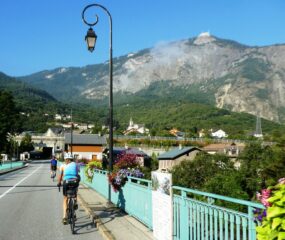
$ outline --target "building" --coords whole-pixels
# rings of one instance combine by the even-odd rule
[[[210,154],[224,154],[230,157],[235,158],[242,152],[245,146],[245,144],[241,143],[237,143],[239,144],[232,142],[234,143],[229,144],[221,143],[210,144],[202,148],[202,150]]]
[[[103,150],[105,149],[107,142],[105,137],[97,134],[76,134],[66,133],[64,137],[65,143],[64,151],[68,152],[72,152],[75,158],[77,159],[98,160],[102,160],[103,158]]]
[[[181,161],[186,160],[193,160],[196,156],[201,150],[200,148],[189,146],[191,147],[184,147],[180,146],[178,147],[173,149],[158,156],[159,166],[159,170],[167,170],[165,171],[171,170],[174,166],[179,164]]]
[[[59,114],[55,114],[54,119],[57,120],[62,120],[62,116]]]
[[[206,136],[206,132],[205,129],[201,129],[198,133],[199,138],[202,138]]]
[[[149,129],[145,128],[144,124],[135,124],[132,119],[131,117],[130,120],[128,128],[124,131],[124,135],[127,135],[131,133],[146,134],[150,133],[149,132]]]
[[[120,155],[131,154],[129,155],[134,155],[136,156],[136,160],[138,161],[140,166],[145,167],[150,167],[151,165],[151,158],[144,152],[140,149],[135,148],[131,148],[125,147],[126,148],[120,147],[114,147],[113,150],[113,160],[115,164],[119,159]],[[104,152],[106,157],[107,158],[108,158],[109,152],[107,148]],[[106,160],[107,162],[107,159]]]
[[[178,130],[179,129],[174,128],[170,130],[169,133],[174,136],[178,138],[185,138],[185,133]]]
[[[21,142],[25,135],[28,134],[31,136],[31,140],[37,152],[43,151],[44,148],[45,153],[43,157],[48,158],[50,158],[52,154],[54,154],[58,156],[56,157],[61,157],[61,153],[63,152],[64,146],[64,129],[61,127],[57,128],[49,128],[46,133],[40,133],[27,132],[23,132],[19,135],[15,136],[15,142],[16,140],[19,146]],[[30,155],[33,156],[33,154]]]
[[[211,136],[215,138],[224,138],[228,137],[228,136],[225,131],[224,131],[220,129],[219,130],[211,133]]]

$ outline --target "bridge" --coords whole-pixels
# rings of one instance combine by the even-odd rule
[[[258,209],[264,209],[263,204],[233,198],[210,193],[184,188],[177,186],[172,186],[173,197],[172,200],[172,207],[168,210],[172,209],[172,226],[173,230],[169,238],[164,237],[159,239],[190,240],[222,239],[249,240],[256,240],[256,224],[254,220],[253,210]],[[147,226],[150,230],[154,231],[154,204],[152,195],[153,190],[152,181],[132,177],[128,177],[127,183],[120,192],[114,192],[112,189],[110,198],[112,203],[121,208],[126,212],[140,221]],[[106,198],[108,198],[108,184],[107,171],[99,170],[94,171],[93,181],[89,182],[84,173],[84,166],[81,172],[81,180],[84,184],[93,189]],[[221,202],[231,203],[237,207],[235,209],[227,208],[221,206]],[[162,225],[163,231],[167,231],[166,227]],[[166,211],[164,214],[167,215]]]

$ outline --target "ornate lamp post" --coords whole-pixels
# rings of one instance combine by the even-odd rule
[[[98,7],[102,9],[106,12],[109,17],[110,29],[110,43],[109,64],[109,76],[110,80],[109,95],[109,171],[111,172],[113,169],[113,68],[112,47],[112,18],[110,12],[103,6],[99,4],[90,4],[85,7],[82,12],[82,18],[84,23],[89,26],[89,29],[85,38],[87,45],[89,51],[91,52],[95,49],[96,39],[97,41],[97,36],[92,27],[96,25],[97,24],[99,19],[97,15],[96,16],[96,21],[92,23],[86,21],[85,17],[84,15],[87,9],[93,7]],[[110,203],[111,201],[111,187],[109,183],[109,190],[108,199]]]

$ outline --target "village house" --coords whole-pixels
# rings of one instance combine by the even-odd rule
[[[140,149],[134,148],[130,148],[126,146],[127,147],[114,147],[113,150],[113,160],[115,164],[119,159],[121,155],[129,154],[130,155],[135,155],[136,157],[136,159],[140,166],[145,167],[150,167],[151,163],[151,158],[144,152]],[[105,160],[106,162],[108,161],[109,151],[108,149],[105,149],[103,153],[106,158]]]
[[[169,171],[170,170],[176,165],[180,164],[182,160],[189,160],[189,161],[193,160],[196,156],[201,150],[200,148],[189,146],[191,147],[184,147],[180,146],[178,147],[173,149],[158,156],[159,166],[159,170]]]
[[[169,133],[174,136],[180,138],[184,138],[185,137],[185,133],[178,130],[179,129],[174,128],[170,130]]]
[[[59,114],[55,114],[54,119],[57,120],[62,120],[62,116]]]
[[[107,142],[105,137],[97,134],[76,134],[66,133],[64,137],[65,139],[65,151],[68,152],[72,152],[76,160],[77,159],[98,160],[102,160],[103,158],[103,150],[105,149]]]
[[[238,144],[233,142],[233,143],[230,144],[226,143],[218,143],[210,144],[202,148],[202,150],[210,154],[224,154],[230,157],[235,158],[242,152],[245,146],[245,144],[243,143],[238,143]]]
[[[224,131],[220,129],[216,131],[211,133],[211,136],[215,138],[221,138],[219,139],[224,138],[228,137],[228,136],[225,131]]]

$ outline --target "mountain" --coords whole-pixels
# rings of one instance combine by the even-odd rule
[[[135,93],[117,92],[114,110],[114,123],[117,133],[121,133],[126,129],[131,116],[137,122],[144,123],[146,127],[150,129],[153,135],[167,134],[170,129],[174,127],[186,132],[190,136],[195,136],[196,129],[208,129],[212,128],[217,129],[221,128],[233,137],[244,138],[250,135],[254,130],[256,118],[250,114],[242,113],[235,113],[228,110],[217,108],[208,104],[201,104],[196,102],[206,102],[210,103],[213,100],[205,94],[197,94],[195,87],[187,87],[173,86],[170,81],[159,81],[151,83],[150,86]],[[94,105],[90,106],[81,103],[71,104],[65,104],[57,100],[46,92],[30,85],[19,81],[0,72],[0,90],[10,91],[13,95],[19,110],[30,114],[21,117],[22,126],[23,130],[45,132],[48,126],[54,123],[53,117],[55,113],[69,114],[72,108],[75,121],[94,123],[98,126],[104,124],[108,124],[108,109],[104,105],[94,108]],[[278,124],[262,119],[262,129],[267,136],[271,134],[284,132],[285,125]]]
[[[0,73],[0,90],[7,91],[11,92],[17,104],[21,111],[27,111],[29,112],[34,111],[38,111],[38,109],[43,109],[46,105],[51,104],[57,104],[58,102],[56,99],[45,91],[34,87],[29,84],[25,83],[22,82],[1,72]]]
[[[206,103],[221,108],[237,112],[246,112],[276,122],[283,122],[285,118],[285,45],[276,45],[261,47],[250,47],[237,42],[218,38],[207,33],[202,33],[197,37],[189,39],[167,43],[161,43],[154,47],[113,59],[114,73],[114,103],[126,102],[132,99],[159,98],[167,95],[175,101],[181,99],[199,103]],[[53,70],[40,72],[27,76],[21,77],[20,80],[31,84],[48,92],[57,99],[64,101],[85,101],[107,99],[109,94],[109,83],[108,62],[84,67],[58,68]]]

